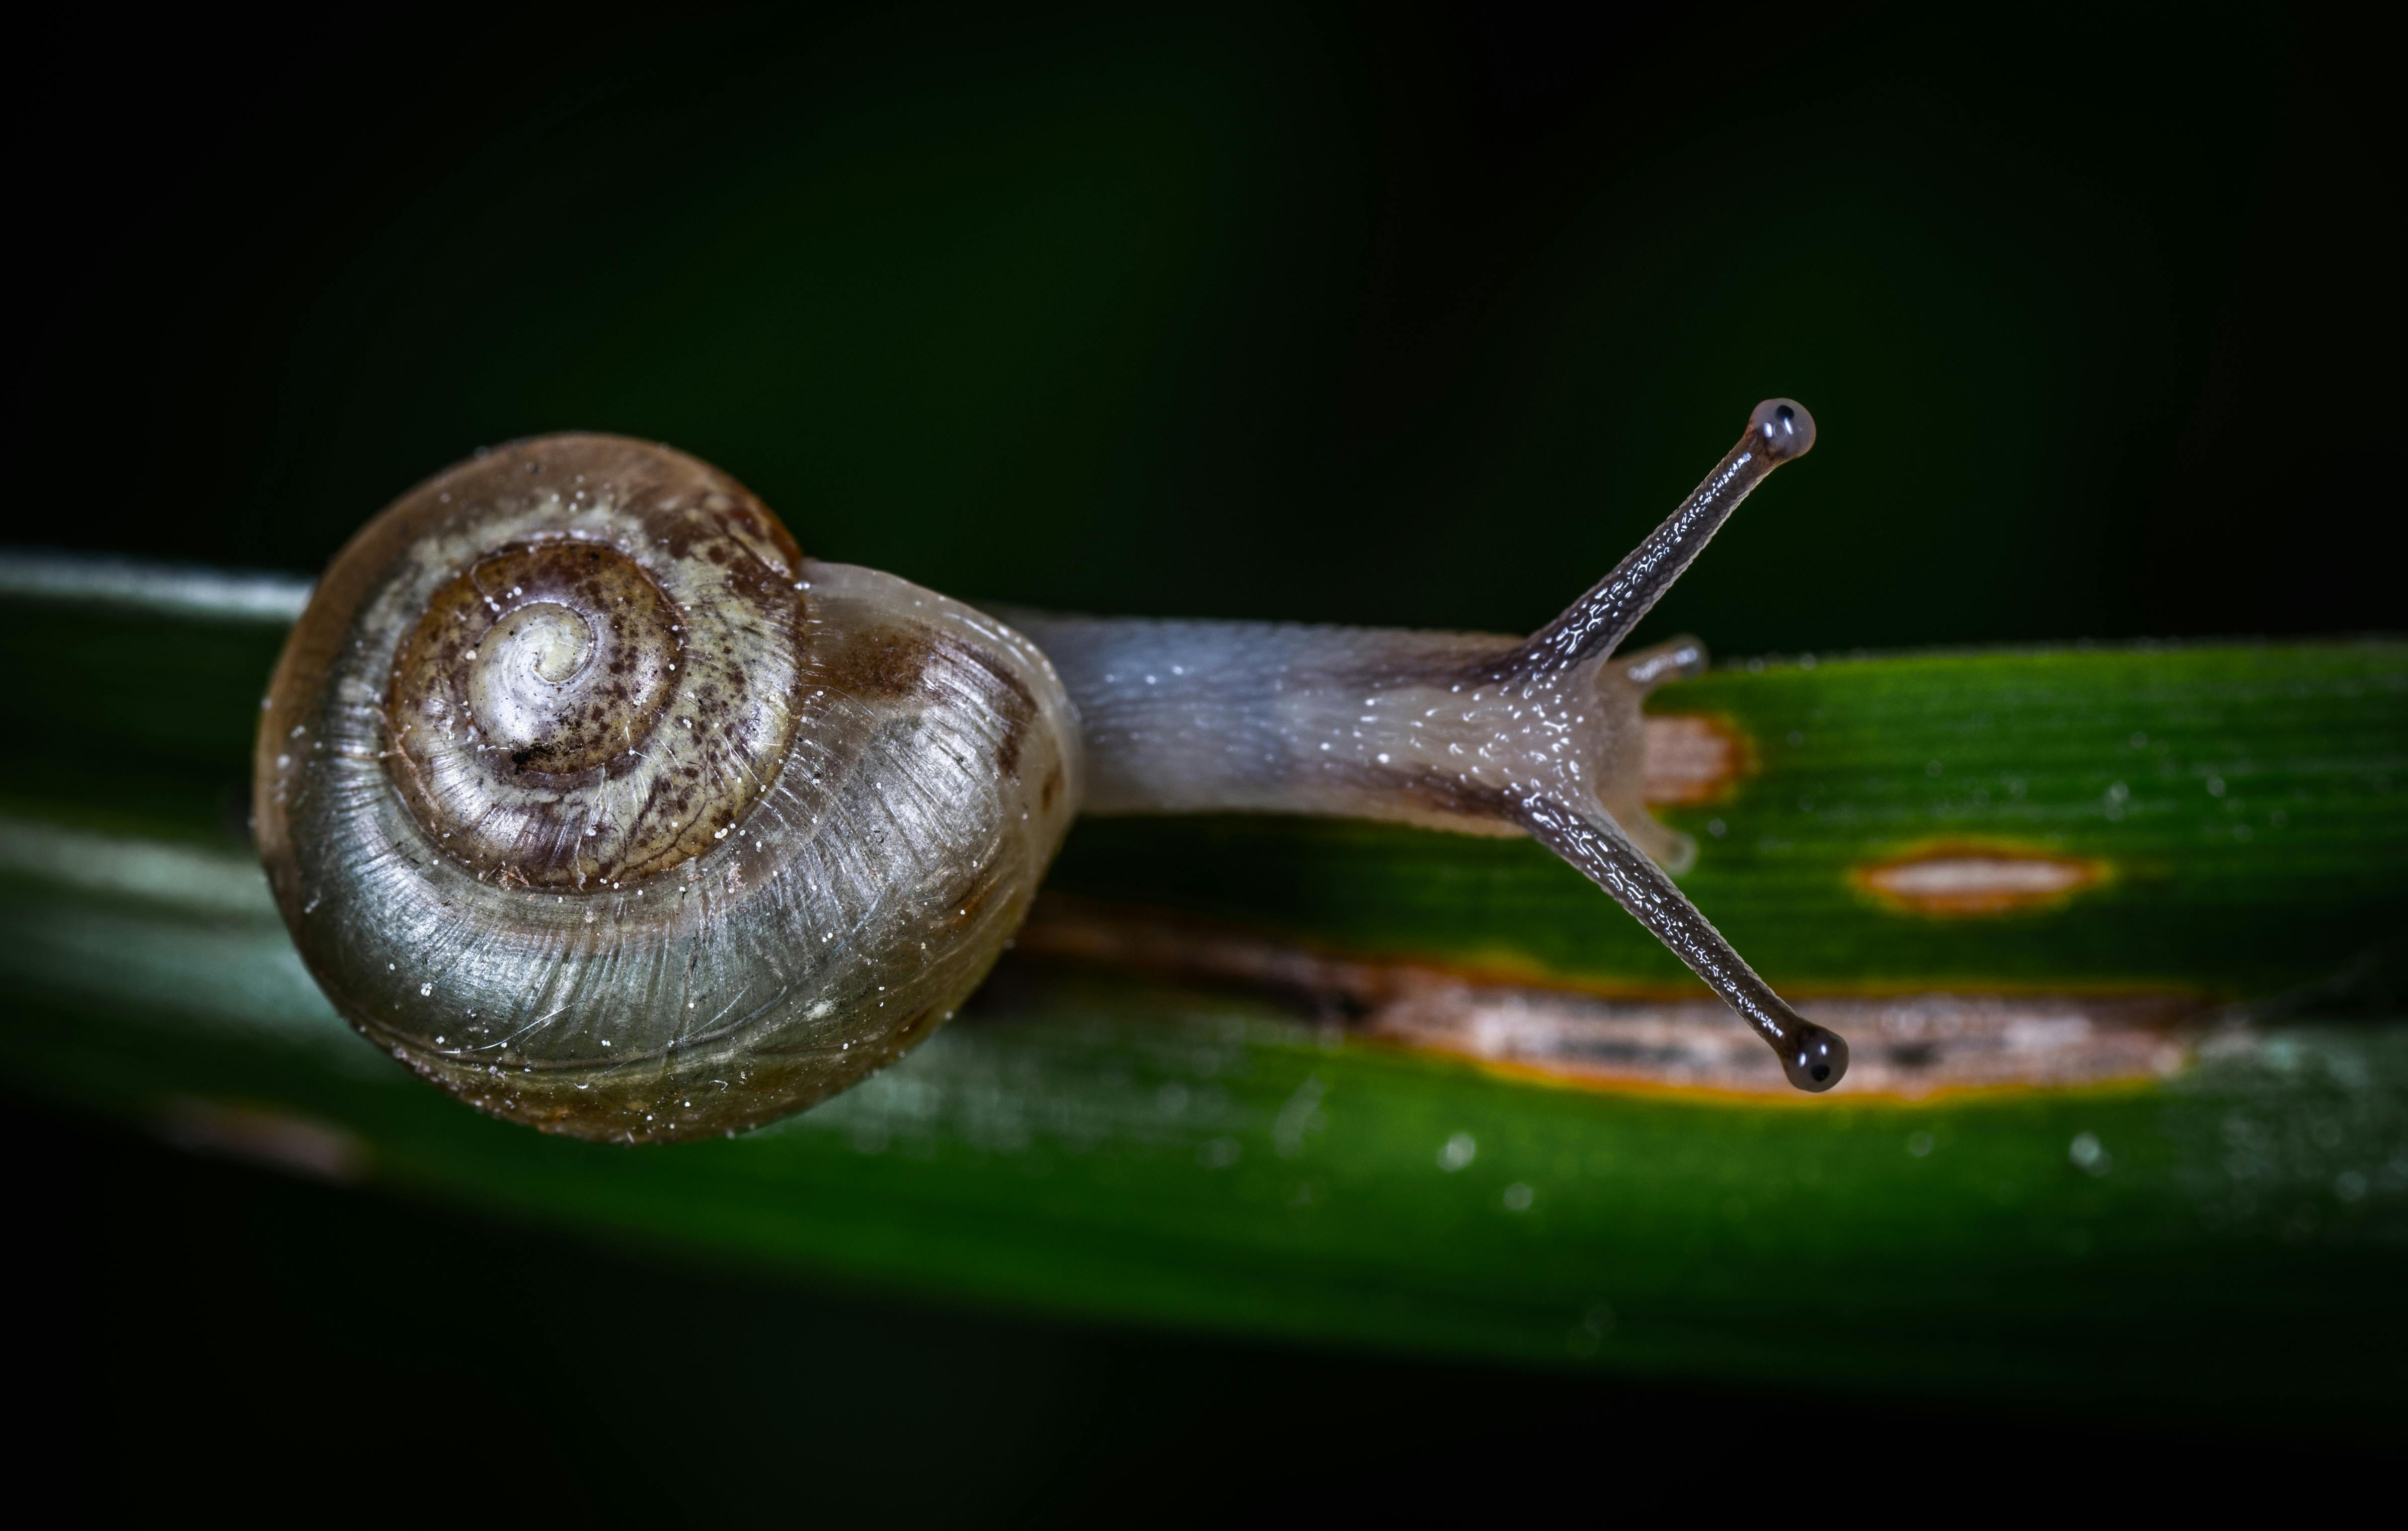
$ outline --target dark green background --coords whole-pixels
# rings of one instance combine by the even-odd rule
[[[666,437],[746,478],[821,555],[874,564],[958,594],[1086,609],[1530,628],[1615,560],[1726,447],[1757,397],[1788,392],[1817,411],[1823,445],[1750,507],[1645,631],[1697,630],[1721,651],[2398,628],[2390,565],[2360,543],[2391,510],[2371,484],[2397,446],[2377,223],[2391,174],[2357,114],[2378,96],[2371,47],[2274,9],[1782,7],[1619,11],[1576,22],[1522,7],[876,8],[520,11],[392,7],[308,22],[38,18],[17,36],[7,165],[16,228],[5,539],[309,570],[392,494],[481,442],[574,425]],[[47,1252],[85,1439],[150,1453],[111,1487],[260,1502],[272,1456],[333,1463],[429,1503],[555,1484],[566,1509],[661,1520],[823,1508],[909,1519],[1196,1515],[1297,1497],[1340,1509],[1474,1494],[1491,1508],[1618,1464],[1623,1491],[1699,1467],[1742,1416],[1814,1417],[1928,1466],[2045,1455],[2045,1421],[1554,1381],[1085,1334],[797,1292],[193,1166],[77,1123],[22,1116],[28,1247]],[[507,1363],[465,1338],[393,1335],[350,1318],[346,1289],[483,1282],[559,1317]],[[638,1295],[646,1311],[725,1312],[742,1354],[673,1384],[657,1356],[595,1358],[625,1320],[595,1292]],[[433,1426],[480,1446],[405,1469],[392,1442]]]
[[[2351,537],[2390,423],[2375,250],[2356,231],[2380,208],[2377,149],[2349,123],[2348,43],[2270,9],[2080,7],[2051,14],[1869,7],[1628,11],[1575,22],[1526,8],[1229,7],[988,16],[982,7],[558,16],[374,14],[313,39],[212,21],[188,35],[94,36],[27,84],[50,98],[19,136],[37,262],[20,352],[15,537],[312,571],[376,507],[478,443],[573,426],[668,438],[744,477],[824,556],[873,564],[957,594],[1078,608],[1530,629],[1605,569],[1697,479],[1766,393],[1803,398],[1824,426],[1817,455],[1748,511],[1650,626],[1695,629],[1726,653],[1869,645],[2353,630],[2397,625],[2389,580],[2309,519]]]

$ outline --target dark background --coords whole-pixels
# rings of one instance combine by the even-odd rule
[[[312,571],[380,504],[480,442],[575,426],[667,438],[745,478],[820,555],[880,565],[951,594],[1078,608],[1531,629],[1606,569],[1698,479],[1765,394],[1792,393],[1818,413],[1823,444],[1736,524],[1653,625],[1698,631],[1721,651],[2397,628],[2390,565],[2356,551],[2399,440],[2383,222],[2396,197],[2376,41],[2272,8],[1657,7],[1565,17],[1530,7],[1170,7],[1159,16],[929,7],[521,11],[501,4],[460,15],[394,7],[292,25],[230,18],[38,23],[22,60],[10,143],[22,301],[7,417],[19,431],[7,538]]]
[[[478,443],[572,426],[665,437],[744,477],[821,556],[874,564],[956,594],[1087,609],[1530,629],[1611,565],[1693,484],[1767,393],[1809,403],[1823,444],[1751,505],[1641,635],[1695,629],[1724,651],[2397,629],[2394,340],[2387,81],[2372,40],[2278,8],[1623,7],[1568,21],[1540,7],[739,8],[463,11],[390,6],[306,21],[57,13],[18,24],[7,146],[15,278],[3,540],[313,571],[375,508]],[[1539,1377],[1065,1328],[772,1285],[184,1159],[89,1124],[16,1111],[17,1231],[43,1292],[63,1424],[106,1463],[93,1492],[175,1504],[286,1502],[325,1470],[394,1503],[660,1521],[811,1514],[902,1520],[1168,1519],[1526,1500],[1569,1488],[1596,1505],[1735,1480],[1786,1493],[1962,1470],[1988,1495],[2092,1465],[2189,1470],[2225,1444],[2156,1421],[2053,1420],[1906,1400],[1819,1400]],[[396,1335],[357,1293],[488,1284],[543,1323],[505,1336]],[[634,1309],[724,1314],[725,1348],[679,1373],[629,1340]]]

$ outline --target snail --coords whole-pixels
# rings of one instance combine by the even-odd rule
[[[1478,835],[1530,835],[1609,892],[1766,1038],[1799,1089],[1827,1090],[1846,1068],[1845,1042],[1786,1007],[1672,883],[1695,845],[1649,818],[1639,794],[1644,696],[1705,665],[1693,639],[1616,656],[1613,651],[1756,484],[1814,440],[1804,408],[1773,399],[1694,494],[1605,579],[1531,638],[1283,624],[994,615],[880,571],[809,559],[768,508],[725,473],[663,445],[603,435],[549,435],[482,452],[412,489],[357,533],[321,579],[276,667],[256,737],[254,823],[275,897],[307,967],[351,1024],[419,1074],[487,1113],[580,1138],[643,1143],[737,1132],[808,1108],[896,1058],[953,1014],[1006,947],[1075,814],[1254,811],[1355,816]]]

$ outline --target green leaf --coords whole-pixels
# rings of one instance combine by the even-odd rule
[[[251,716],[279,635],[270,627],[21,602],[0,608],[9,747],[0,769],[0,974],[8,1089],[145,1125],[176,1142],[519,1217],[807,1275],[1089,1318],[1554,1365],[2302,1417],[2395,1418],[2408,1232],[2408,1029],[2369,1022],[2213,1033],[2172,1076],[2108,1087],[1800,1100],[1556,1088],[1398,1047],[1261,1002],[1033,957],[1008,964],[979,1007],[897,1066],[821,1109],[741,1139],[633,1152],[546,1138],[480,1118],[408,1078],[341,1025],[303,973],[235,829]],[[1667,811],[1704,846],[1687,887],[1768,972],[1826,989],[1940,985],[2255,992],[2313,979],[2400,928],[2404,650],[2368,644],[1922,657],[1732,668],[1662,695],[1659,711],[1716,716],[1755,761],[1722,800]],[[1612,990],[1670,987],[1672,976],[1602,898],[1521,846],[1330,825],[1168,822],[1082,826],[1057,880],[1087,899],[1134,898],[1315,945]],[[2028,913],[1933,918],[1867,893],[1853,869],[1933,843],[2023,845],[2110,867],[2096,885]]]

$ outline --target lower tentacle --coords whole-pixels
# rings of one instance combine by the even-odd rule
[[[1518,817],[1534,837],[1607,892],[1761,1035],[1778,1054],[1789,1081],[1801,1090],[1819,1092],[1831,1088],[1845,1074],[1848,1048],[1842,1037],[1797,1014],[1744,961],[1659,866],[1636,847],[1609,814],[1579,808],[1553,797],[1533,794],[1520,801]]]

